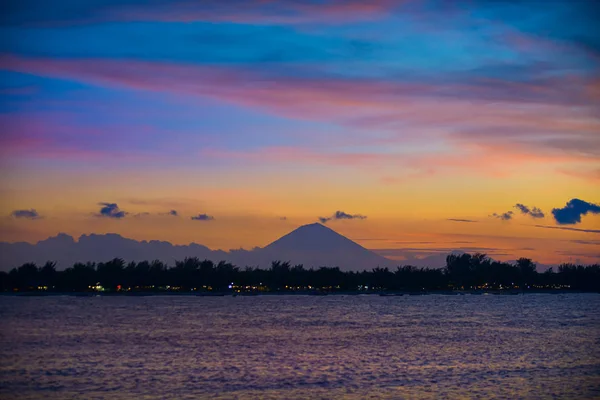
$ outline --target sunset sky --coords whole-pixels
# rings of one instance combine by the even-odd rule
[[[195,242],[217,249],[261,247],[301,225],[319,221],[364,246],[396,260],[461,250],[480,251],[507,261],[523,255],[546,265],[569,261],[600,262],[600,5],[595,1],[506,2],[502,1],[253,1],[23,0],[2,2],[0,18],[0,241],[38,241],[62,232],[72,235],[113,232],[135,239],[158,239],[180,244]]]

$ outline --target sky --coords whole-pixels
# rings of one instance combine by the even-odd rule
[[[138,240],[160,239],[179,244],[195,242],[217,249],[262,247],[300,225],[319,221],[362,245],[397,260],[462,250],[482,252],[501,260],[529,257],[540,263],[600,262],[600,17],[600,6],[594,1],[395,1],[389,0],[305,1],[22,0],[1,2],[0,23],[0,241],[38,241],[62,232],[74,235],[114,232]]]

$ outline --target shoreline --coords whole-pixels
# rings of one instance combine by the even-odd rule
[[[134,297],[167,296],[220,297],[244,297],[267,296],[280,296],[284,295],[293,296],[356,296],[363,295],[386,297],[421,296],[432,295],[462,296],[463,295],[498,295],[502,296],[513,295],[544,294],[556,295],[561,294],[600,294],[600,292],[594,291],[548,289],[550,290],[529,290],[525,291],[511,290],[479,291],[427,291],[423,292],[411,291],[382,291],[376,292],[354,291],[336,291],[332,292],[308,291],[288,291],[254,292],[237,293],[225,292],[208,292],[158,291],[114,292],[48,292],[40,291],[6,292],[0,292],[0,296],[15,297],[47,297],[60,296],[83,297]]]

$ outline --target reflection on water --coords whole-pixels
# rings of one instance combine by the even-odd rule
[[[477,296],[406,296],[400,297],[358,296],[158,297],[0,297],[0,397],[29,399],[50,398],[113,399],[284,398],[455,398],[463,396],[483,398],[600,398],[600,294],[572,294],[562,295]]]

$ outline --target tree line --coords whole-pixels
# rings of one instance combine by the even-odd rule
[[[0,289],[5,292],[21,291],[81,292],[98,290],[115,291],[211,291],[216,292],[239,291],[276,291],[305,290],[354,291],[358,290],[379,291],[490,290],[509,289],[529,290],[544,289],[565,289],[587,291],[600,291],[600,265],[585,265],[561,264],[556,271],[551,268],[542,273],[537,273],[535,263],[526,258],[520,258],[514,263],[496,261],[483,254],[470,254],[448,255],[444,268],[420,268],[412,266],[400,266],[393,270],[378,267],[360,272],[346,272],[337,267],[306,268],[302,265],[292,265],[288,262],[274,261],[268,269],[253,267],[241,268],[225,261],[217,262],[195,258],[187,258],[170,266],[160,261],[126,262],[122,259],[117,258],[107,262],[93,263],[77,263],[63,271],[56,270],[56,263],[48,261],[42,267],[32,263],[27,263],[8,272],[0,272]]]

